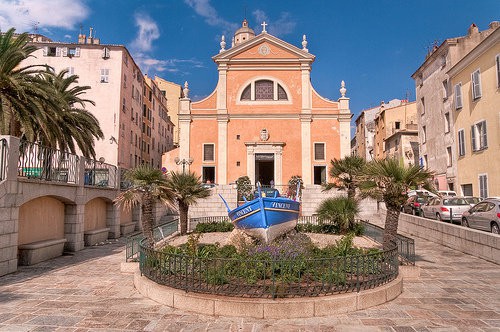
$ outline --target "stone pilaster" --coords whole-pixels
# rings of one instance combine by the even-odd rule
[[[301,115],[300,119],[301,123],[301,149],[302,171],[302,180],[304,181],[304,185],[312,184],[312,170],[311,147],[311,123],[312,119],[311,115]]]
[[[65,204],[65,219],[64,223],[65,233],[65,238],[68,240],[65,244],[65,250],[72,251],[78,251],[84,248],[84,221],[85,205],[81,204]]]
[[[339,117],[339,123],[340,129],[339,127],[340,139],[340,158],[350,155],[350,140],[351,142],[350,124],[352,115],[349,108],[349,98],[345,97],[341,97],[338,101],[340,105],[339,112],[340,112]]]
[[[181,98],[179,102],[179,155],[179,159],[184,160],[188,160],[190,157],[190,135],[191,113],[191,100],[188,98]],[[177,171],[179,172],[183,170],[183,165],[178,165]],[[189,170],[190,165],[185,165],[186,169]]]
[[[109,233],[109,238],[115,239],[120,237],[121,236],[120,227],[120,208],[116,205],[111,202],[107,202],[106,205],[106,227],[110,228]]]
[[[217,167],[216,182],[221,185],[227,184],[227,157],[228,153],[227,149],[228,123],[228,119],[227,115],[218,115],[218,133],[217,156]]]

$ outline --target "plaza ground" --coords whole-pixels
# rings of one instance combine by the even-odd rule
[[[90,247],[78,252],[29,267],[20,267],[18,272],[0,277],[0,331],[194,331],[500,331],[500,266],[495,264],[416,237],[417,264],[420,268],[420,278],[415,280],[404,280],[404,292],[394,301],[365,310],[328,317],[286,320],[266,320],[204,316],[169,308],[144,297],[133,288],[133,275],[120,273],[120,266],[124,259],[124,239],[110,241],[105,245]]]

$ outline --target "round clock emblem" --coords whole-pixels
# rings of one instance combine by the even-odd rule
[[[259,53],[264,56],[268,55],[270,52],[270,48],[266,45],[261,45],[259,49]]]

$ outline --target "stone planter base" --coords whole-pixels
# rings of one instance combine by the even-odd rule
[[[389,283],[373,289],[357,292],[326,296],[316,297],[281,299],[247,299],[235,297],[228,297],[206,294],[190,293],[158,284],[142,275],[137,265],[134,275],[134,286],[143,295],[164,305],[175,308],[207,315],[220,316],[250,317],[264,319],[302,318],[328,316],[364,309],[385,303],[394,299],[402,293],[403,281],[401,275]]]
[[[84,232],[84,240],[85,246],[91,246],[98,243],[102,242],[108,239],[109,235],[110,228],[104,228],[102,229],[92,230]]]
[[[121,224],[120,227],[120,232],[122,236],[129,234],[133,232],[134,232],[135,228],[135,223],[131,222],[132,223]]]
[[[67,240],[65,239],[50,239],[52,240],[47,240],[21,245],[18,248],[19,252],[18,265],[24,266],[28,266],[57,257],[61,256],[63,253],[64,245]]]

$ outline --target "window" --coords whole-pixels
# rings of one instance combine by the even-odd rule
[[[215,167],[211,166],[203,166],[202,169],[202,182],[205,183],[209,184],[211,183],[215,183]]]
[[[100,82],[103,83],[108,83],[109,81],[109,69],[101,69],[101,77]]]
[[[51,47],[45,46],[43,50],[43,55],[45,56],[49,56],[53,57],[57,56],[61,56],[61,49],[57,47]]]
[[[240,98],[241,101],[284,101],[288,100],[288,96],[284,88],[278,83],[274,81],[270,80],[258,80],[251,83],[243,89]]]
[[[426,143],[426,126],[423,126],[422,129],[422,143]]]
[[[124,75],[123,80],[123,87],[126,88],[127,86],[127,77],[128,76]]]
[[[67,53],[63,55],[70,57],[79,57],[80,55],[80,48],[78,47],[69,47],[65,49],[65,53]]]
[[[471,126],[471,135],[472,147],[472,151],[479,151],[487,148],[487,134],[486,121],[482,121],[477,123]]]
[[[126,110],[126,100],[127,99],[123,98],[122,103],[122,110],[125,114]]]
[[[465,133],[464,129],[460,129],[458,132],[458,140],[459,156],[464,156],[465,154]]]
[[[203,161],[206,162],[211,162],[215,161],[214,154],[215,156],[215,145],[213,144],[203,144]]]
[[[422,115],[425,114],[425,100],[423,96],[421,99],[421,103]]]
[[[325,160],[325,143],[314,143],[314,159],[317,160]]]
[[[450,167],[452,166],[452,148],[450,147],[445,148],[447,149],[447,166]]]
[[[110,49],[106,47],[104,49],[103,47],[102,54],[102,58],[105,59],[109,59],[110,57]]]
[[[450,115],[448,112],[444,114],[445,120],[445,133],[449,133],[450,131]]]
[[[479,175],[479,194],[481,198],[487,198],[488,196],[488,182],[486,173],[481,175]]]
[[[426,155],[424,155],[424,167],[427,168],[428,168],[428,156]]]
[[[462,108],[462,92],[461,83],[457,83],[454,88],[455,92],[455,109],[457,110]]]
[[[69,77],[70,76],[75,75],[74,67],[68,67],[66,68],[67,70],[67,75],[66,73],[65,77]]]
[[[401,122],[397,121],[395,123],[395,129],[398,130],[400,129],[400,123]]]
[[[477,99],[481,97],[482,93],[481,88],[480,73],[479,69],[472,73],[472,77],[471,79],[472,83],[471,87],[472,89],[472,93],[473,99]]]
[[[497,84],[497,88],[500,88],[500,55],[497,55],[496,58],[496,68]]]

